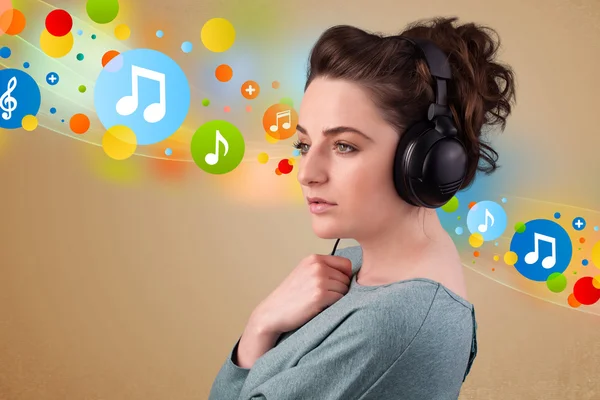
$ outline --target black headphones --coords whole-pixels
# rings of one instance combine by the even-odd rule
[[[430,40],[403,36],[396,37],[409,42],[423,54],[431,74],[435,79],[435,102],[429,105],[427,119],[423,119],[410,126],[401,137],[397,147],[393,165],[393,177],[395,188],[400,197],[411,205],[429,208],[438,208],[448,202],[459,190],[466,176],[468,159],[465,146],[457,137],[458,131],[447,103],[447,81],[452,79],[451,69],[446,54]],[[340,239],[337,240],[331,254],[334,255]]]

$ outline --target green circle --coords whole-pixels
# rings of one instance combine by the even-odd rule
[[[101,24],[106,24],[113,21],[117,16],[119,12],[119,0],[87,0],[86,5],[86,10],[88,15],[90,19],[96,23]]]
[[[459,206],[459,202],[457,196],[453,196],[449,201],[442,206],[441,207],[442,210],[449,213],[455,212],[458,208]]]
[[[282,104],[289,105],[287,106],[293,107],[293,101],[292,99],[288,97],[283,97],[285,98],[280,99],[279,103]]]
[[[202,101],[202,105],[206,107],[207,106],[209,106],[210,102],[210,100],[208,99],[203,99]]]
[[[548,289],[553,292],[556,293],[562,292],[566,288],[567,284],[567,278],[562,273],[558,272],[553,272],[548,278],[546,282]]]
[[[194,134],[191,141],[191,153],[195,163],[203,170],[208,173],[215,174],[225,174],[234,170],[241,162],[244,156],[245,150],[245,143],[243,135],[236,126],[227,121],[221,120],[212,120],[199,127]],[[207,155],[212,163],[207,162]]]
[[[86,86],[82,85],[81,84],[78,88],[79,92],[83,93],[86,92]]]
[[[521,233],[525,232],[526,228],[526,226],[525,224],[521,222],[517,222],[514,227],[514,228],[517,233]]]
[[[82,61],[84,59],[84,55],[82,53],[78,53],[76,57],[78,59],[76,60]]]
[[[96,39],[96,35],[94,34],[92,34],[91,37],[92,39]]]

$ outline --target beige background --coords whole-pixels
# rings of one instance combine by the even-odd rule
[[[238,201],[213,178],[186,165],[186,179],[171,183],[150,179],[119,183],[102,178],[94,169],[95,161],[104,157],[101,148],[38,128],[35,132],[0,132],[0,390],[0,400],[92,399],[128,400],[205,399],[216,374],[242,330],[253,308],[280,283],[301,258],[312,252],[328,253],[333,243],[314,237],[306,209],[297,203],[265,206]],[[529,147],[537,140],[552,141],[562,152],[579,151],[581,155],[562,162],[545,162],[549,172],[529,181],[525,173],[517,183],[529,197],[569,202],[566,193],[582,190],[576,179],[565,180],[562,191],[553,186],[549,174],[567,176],[575,170],[583,180],[597,158],[598,142],[594,119],[598,108],[596,70],[600,60],[598,49],[598,3],[590,1],[429,1],[425,2],[306,0],[278,8],[290,30],[318,32],[331,24],[346,23],[383,31],[395,31],[411,20],[434,15],[458,15],[463,19],[487,23],[497,29],[503,38],[503,59],[514,66],[519,78],[518,107],[507,131],[512,145]],[[533,299],[465,268],[470,301],[475,304],[478,318],[479,355],[462,390],[460,399],[600,399],[600,317]],[[192,2],[166,2],[150,0],[146,12],[199,29],[198,18],[186,11]],[[136,171],[147,171],[155,160],[136,156],[126,163]],[[234,9],[234,2],[203,2],[203,13],[222,7]],[[584,195],[589,207],[596,201]],[[269,1],[255,3],[268,8]]]

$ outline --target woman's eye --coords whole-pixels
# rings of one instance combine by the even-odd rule
[[[337,143],[338,149],[341,153],[349,153],[355,150],[354,147],[344,143]]]

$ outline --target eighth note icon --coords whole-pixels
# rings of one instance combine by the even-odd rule
[[[164,117],[166,113],[166,99],[165,74],[152,70],[133,65],[131,66],[132,75],[131,83],[132,87],[132,95],[128,95],[121,98],[116,105],[116,110],[120,115],[125,116],[130,115],[136,111],[139,105],[139,88],[138,81],[140,77],[146,78],[155,81],[159,83],[159,102],[148,105],[143,111],[144,120],[149,123],[155,123],[161,121]]]
[[[488,216],[491,221],[491,226],[495,225],[494,224],[494,218],[487,208],[485,210],[485,223],[478,226],[478,230],[483,233],[484,231],[485,233],[488,229]]]
[[[539,258],[539,242],[542,241],[552,244],[552,251],[551,255],[545,257],[542,261],[542,265],[545,269],[549,269],[553,267],[556,263],[556,238],[535,232],[534,235],[534,250],[526,254],[525,258],[525,262],[530,265],[536,263]]]
[[[218,163],[219,159],[219,143],[223,143],[225,147],[224,156],[227,155],[229,149],[229,145],[227,141],[217,129],[216,134],[215,153],[210,153],[206,154],[205,159],[206,163],[212,166]]]

